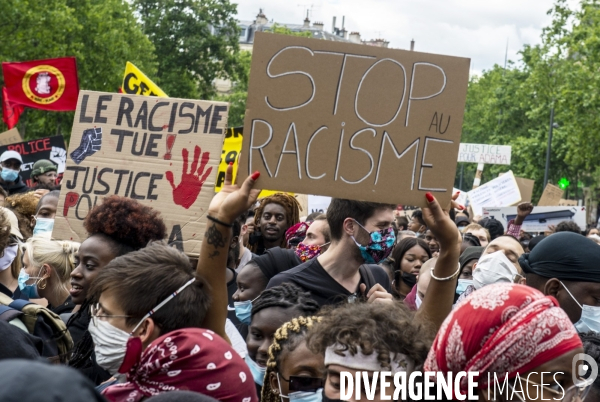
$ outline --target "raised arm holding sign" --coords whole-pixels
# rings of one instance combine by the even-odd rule
[[[256,33],[246,115],[242,162],[238,182],[256,170],[262,172],[258,186],[302,193],[325,195],[349,199],[416,205],[424,205],[425,191],[435,192],[442,203],[447,204],[450,200],[459,144],[469,71],[468,59],[262,33]]]

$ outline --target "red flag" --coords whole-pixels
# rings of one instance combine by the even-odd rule
[[[16,104],[33,108],[58,111],[71,111],[76,109],[79,89],[76,65],[76,61],[74,57],[11,63],[3,62],[2,66],[7,94],[13,107]]]
[[[3,87],[2,95],[3,99],[3,120],[7,125],[10,130],[15,127],[18,122],[20,115],[23,111],[24,107],[19,105],[14,105],[10,102],[8,97],[7,88]]]

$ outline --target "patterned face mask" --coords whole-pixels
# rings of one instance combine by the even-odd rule
[[[368,245],[364,246],[358,243],[355,238],[351,236],[354,241],[360,250],[362,256],[366,263],[371,264],[377,264],[382,260],[388,257],[392,252],[396,239],[394,231],[392,227],[380,230],[379,231],[369,232],[370,236],[370,240]],[[367,229],[355,220],[356,223],[363,229],[368,232]]]
[[[295,254],[299,257],[302,262],[305,262],[314,258],[321,254],[323,247],[329,244],[328,243],[321,245],[307,245],[303,243],[299,243],[295,250]]]

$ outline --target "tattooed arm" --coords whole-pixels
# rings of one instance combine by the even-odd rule
[[[222,190],[213,197],[207,213],[210,218],[206,217],[206,227],[196,270],[210,285],[211,303],[209,310],[203,323],[204,328],[212,330],[228,341],[225,331],[228,299],[226,277],[226,269],[227,257],[231,235],[231,224],[255,202],[260,191],[252,188],[259,174],[255,173],[246,179],[240,188],[236,185],[231,185],[232,165],[227,168],[225,183]]]

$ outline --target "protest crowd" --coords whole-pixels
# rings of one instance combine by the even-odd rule
[[[447,209],[429,193],[425,194],[427,206],[413,213],[410,220],[396,215],[397,205],[333,198],[325,214],[315,213],[303,217],[297,198],[284,192],[257,199],[256,172],[238,186],[231,184],[232,167],[228,166],[225,187],[213,197],[206,215],[206,233],[197,260],[166,244],[166,228],[159,212],[132,199],[113,195],[92,209],[83,222],[89,236],[81,242],[51,239],[62,184],[56,184],[56,166],[46,159],[36,162],[34,189],[20,185],[20,156],[12,150],[2,154],[1,192],[3,196],[0,270],[0,357],[3,376],[28,376],[28,383],[16,379],[4,399],[14,392],[25,400],[174,401],[217,400],[233,401],[340,400],[340,372],[415,371],[479,371],[481,397],[488,401],[518,399],[493,399],[486,394],[487,374],[521,375],[523,388],[539,386],[538,371],[563,372],[559,381],[567,401],[600,399],[598,380],[582,386],[572,382],[571,359],[584,351],[600,362],[600,321],[596,312],[600,289],[597,262],[600,258],[600,246],[566,223],[551,234],[535,236],[524,245],[523,221],[534,209],[530,203],[520,203],[506,233],[491,218],[472,223],[463,206],[454,201]],[[555,388],[543,386],[539,394],[551,398],[559,394]],[[50,388],[44,379],[59,385]]]
[[[600,238],[595,224],[584,229],[575,220],[581,209],[566,216],[523,198],[502,202],[496,189],[485,207],[511,208],[511,212],[483,215],[477,203],[491,187],[485,184],[465,198],[451,187],[461,131],[448,116],[445,138],[431,141],[438,132],[437,109],[449,104],[460,117],[463,109],[456,87],[466,91],[468,65],[452,58],[428,58],[445,67],[431,68],[431,78],[441,70],[454,98],[411,97],[416,112],[399,125],[407,136],[425,119],[421,131],[431,130],[420,152],[420,132],[404,152],[416,149],[413,162],[389,151],[398,137],[373,129],[357,129],[343,147],[344,129],[349,137],[351,120],[343,121],[336,161],[317,145],[321,115],[285,109],[280,98],[249,94],[263,103],[248,107],[241,159],[249,171],[238,161],[218,161],[227,127],[227,103],[75,90],[72,110],[76,110],[68,151],[47,142],[48,158],[26,159],[33,154],[16,145],[0,154],[0,376],[0,401],[190,402],[195,401],[256,402],[311,402],[348,400],[347,372],[356,382],[350,400],[423,400],[426,387],[441,401],[463,400],[470,391],[481,401],[523,402],[537,400],[600,401]],[[315,212],[305,206],[293,185],[322,177],[330,182],[314,184],[315,195],[333,196]],[[435,373],[432,380],[422,374],[408,383],[408,391],[398,396],[376,379],[385,372],[412,378],[414,373]],[[349,149],[357,155],[353,163],[375,175],[352,191],[359,174],[343,165]],[[265,53],[288,55],[262,34],[252,56],[267,60]],[[306,113],[284,127],[279,120],[261,120],[250,113],[283,113]],[[476,373],[476,388],[457,376],[449,392],[441,379],[463,373]],[[281,73],[251,87],[252,91],[271,90]],[[296,126],[310,121],[309,137],[296,138]],[[510,172],[494,180],[504,188],[517,181]],[[543,230],[529,230],[527,224],[558,218]],[[360,132],[383,136],[369,145],[357,139]],[[264,145],[249,138],[257,127],[266,131]],[[362,105],[361,122],[379,119]],[[353,101],[341,95],[339,113]],[[313,39],[293,38],[309,46],[321,43]],[[307,144],[305,158],[299,156],[298,143]],[[426,162],[425,151],[444,168]],[[262,193],[278,183],[289,188]],[[286,61],[302,64],[306,55]],[[365,83],[364,96],[375,93]],[[279,89],[278,97],[295,92]],[[276,136],[279,145],[268,148]],[[584,364],[574,364],[584,354]],[[62,167],[55,155],[65,158]]]

